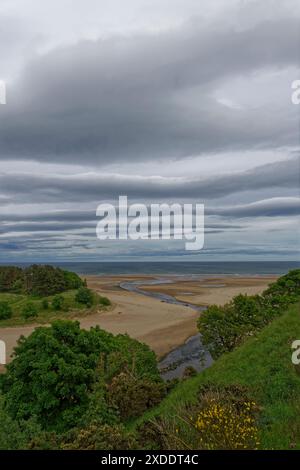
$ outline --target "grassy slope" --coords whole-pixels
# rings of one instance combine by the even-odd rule
[[[9,303],[12,309],[13,313],[12,317],[10,319],[0,320],[0,327],[27,325],[33,323],[47,323],[59,318],[70,319],[79,316],[84,316],[99,310],[103,310],[108,309],[98,303],[100,298],[97,294],[94,294],[95,298],[94,304],[91,308],[87,308],[84,304],[78,303],[75,299],[75,297],[77,290],[69,290],[60,294],[58,294],[64,298],[64,305],[62,310],[56,311],[51,307],[51,303],[54,296],[45,297],[49,303],[49,309],[43,309],[42,304],[42,300],[45,299],[26,295],[6,293],[0,293],[0,301],[5,301]],[[35,304],[38,310],[38,317],[24,319],[21,313],[23,308],[28,302]]]
[[[282,317],[276,319],[256,336],[246,341],[246,343],[231,353],[225,354],[210,368],[194,377],[179,384],[166,398],[160,405],[143,416],[142,420],[158,415],[167,417],[174,415],[182,404],[195,402],[199,386],[208,382],[216,384],[241,384],[248,387],[253,397],[262,407],[260,427],[261,431],[261,448],[278,449],[294,447],[300,450],[300,373],[291,362],[291,344],[296,339],[300,339],[300,304],[292,306]]]

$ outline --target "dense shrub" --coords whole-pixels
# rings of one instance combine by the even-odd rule
[[[114,377],[108,387],[109,404],[117,409],[120,416],[123,420],[139,416],[149,408],[153,407],[161,401],[165,394],[165,387],[163,382],[159,380],[155,381],[148,378],[137,378],[134,373],[126,372],[122,372]]]
[[[68,271],[64,270],[63,273],[63,274],[65,281],[65,289],[77,289],[84,285],[84,281],[75,273]]]
[[[26,449],[29,441],[36,435],[40,435],[41,429],[34,419],[26,421],[17,421],[11,418],[5,409],[4,404],[4,397],[0,394],[0,424],[1,422],[0,431],[0,450],[13,450]]]
[[[8,302],[4,301],[0,301],[0,320],[8,319],[11,318],[12,314],[12,310]]]
[[[13,419],[28,419],[34,417],[43,429],[61,432],[79,424],[89,409],[89,405],[97,403],[100,396],[104,403],[107,398],[107,391],[106,384],[110,383],[114,375],[119,374],[126,366],[130,371],[133,367],[138,378],[150,378],[154,380],[159,380],[159,373],[157,368],[155,354],[145,345],[124,335],[114,336],[96,327],[89,330],[81,330],[78,322],[64,321],[59,320],[52,323],[51,327],[39,327],[27,338],[21,337],[18,342],[12,362],[7,365],[7,373],[3,376],[1,388],[4,394],[6,410]],[[97,416],[104,424],[107,416],[107,407],[103,406],[103,416]],[[130,400],[135,401],[133,395]]]
[[[11,292],[20,293],[24,292],[31,295],[44,296],[54,295],[70,289],[76,289],[84,285],[84,283],[78,275],[74,273],[62,270],[59,268],[47,265],[33,265],[24,269],[13,266],[8,266],[0,267],[0,292]]]
[[[226,352],[232,351],[236,347],[241,344],[244,339],[254,333],[272,320],[275,316],[280,314],[291,303],[297,301],[300,297],[300,269],[290,271],[287,275],[281,277],[259,296],[238,295],[230,302],[222,306],[213,305],[208,307],[206,311],[202,312],[198,320],[198,328],[202,336],[202,343],[209,351],[214,359]]]
[[[100,305],[105,306],[109,306],[111,305],[111,301],[106,297],[100,296],[99,301]]]
[[[261,317],[254,298],[246,296],[240,295],[229,303],[223,306],[219,306],[213,305],[208,307],[206,311],[202,313],[198,321],[198,327],[202,337],[202,342],[208,349],[214,359],[218,358],[223,353],[232,350],[241,343],[245,336],[251,334],[259,327]]]
[[[47,310],[49,307],[49,303],[48,299],[44,298],[46,299],[43,299],[41,304],[42,308],[42,309]]]
[[[54,310],[59,311],[57,310],[62,310],[64,302],[64,300],[63,296],[60,295],[56,295],[52,300],[52,306]]]
[[[196,429],[198,436],[199,448],[210,450],[243,450],[247,449],[251,450],[259,448],[259,433],[257,425],[257,418],[259,407],[254,401],[244,396],[236,393],[235,387],[226,387],[222,390],[207,389],[199,398],[199,409],[197,410],[195,418],[190,419],[191,423]]]
[[[300,269],[296,269],[291,271],[287,274],[279,278],[275,283],[271,284],[267,290],[262,294],[263,301],[271,306],[273,310],[278,310],[287,307],[291,303],[296,302],[300,297]]]
[[[21,313],[22,315],[25,319],[37,317],[38,315],[38,310],[35,304],[31,302],[26,303],[23,308]]]
[[[21,279],[17,279],[13,284],[11,288],[11,291],[14,293],[20,294],[23,293],[24,289],[24,280],[20,278]]]
[[[94,300],[94,296],[92,291],[86,287],[80,287],[77,292],[75,296],[75,300],[80,303],[84,304],[90,307],[91,306],[92,306]]]
[[[205,450],[256,449],[260,446],[258,424],[260,412],[260,407],[249,396],[248,390],[238,385],[220,386],[207,384],[201,387],[195,401],[191,404],[182,404],[174,408],[174,412],[167,415],[155,417],[141,423],[137,428],[137,439],[140,447],[148,449],[173,450],[191,449],[198,450]]]
[[[53,295],[57,293],[63,292],[66,288],[65,278],[62,270],[59,269],[52,266],[42,265],[34,265],[24,270],[25,284],[25,288],[27,293],[33,295],[42,296],[46,296]]]
[[[23,272],[21,268],[13,266],[1,266],[0,269],[0,292],[8,292],[13,290],[13,287],[16,282],[19,281],[23,282]]]
[[[105,424],[100,426],[93,423],[85,428],[76,430],[76,432],[73,432],[70,439],[62,444],[62,449],[67,450],[122,450],[136,449],[137,444],[133,433],[127,430],[122,424],[110,425]]]

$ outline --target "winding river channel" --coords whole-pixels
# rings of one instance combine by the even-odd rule
[[[181,378],[184,374],[185,369],[190,366],[199,372],[210,366],[213,361],[210,355],[205,349],[202,344],[200,334],[197,334],[187,339],[185,343],[179,346],[166,355],[159,363],[159,367],[163,380],[170,380],[176,378]],[[145,291],[139,286],[146,285],[155,285],[168,284],[173,282],[172,280],[160,278],[161,279],[136,281],[128,281],[120,283],[120,287],[125,290],[147,296],[156,298],[163,302],[180,305],[187,307],[200,312],[206,309],[204,307],[200,307],[190,303],[181,301],[170,295],[162,293]]]

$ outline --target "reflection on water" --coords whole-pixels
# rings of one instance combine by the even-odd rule
[[[192,367],[199,372],[210,366],[213,361],[209,353],[206,351],[201,342],[201,335],[198,334],[191,337],[182,345],[176,348],[164,357],[159,363],[159,367],[163,380],[170,380],[174,378],[181,378],[184,374],[185,369],[188,367]],[[172,283],[174,281],[167,279],[156,279],[154,280],[128,281],[120,283],[120,287],[128,291],[133,292],[150,297],[156,298],[166,303],[175,304],[191,308],[200,312],[206,309],[204,307],[197,306],[190,303],[178,300],[172,296],[162,293],[145,291],[139,287],[142,285],[156,285]]]

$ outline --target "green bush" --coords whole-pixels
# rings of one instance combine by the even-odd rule
[[[111,425],[103,424],[105,425],[99,425],[93,423],[86,427],[87,428],[77,429],[71,434],[70,439],[61,446],[63,450],[128,450],[137,448],[137,443],[133,433],[129,431],[121,424]]]
[[[30,295],[41,296],[39,297],[54,295],[70,289],[77,289],[85,284],[77,274],[49,265],[33,265],[23,269],[13,266],[6,266],[0,267],[0,292],[5,292],[26,293]]]
[[[92,291],[89,289],[85,287],[80,287],[77,292],[75,296],[75,300],[80,303],[84,304],[88,306],[92,306],[94,300],[94,296]]]
[[[35,424],[34,420],[30,420],[26,422],[19,422],[11,418],[7,412],[4,407],[4,398],[1,394],[0,399],[0,424],[1,422],[0,431],[0,450],[6,450],[10,451],[15,450],[26,449],[28,441],[34,434],[38,435],[42,432],[39,426]]]
[[[222,306],[211,305],[201,315],[198,320],[198,327],[202,337],[202,342],[208,349],[214,359],[218,358],[222,354],[233,349],[241,343],[245,336],[253,334],[259,326],[262,326],[261,314],[255,298],[244,295],[239,295],[230,302]]]
[[[47,300],[46,298],[42,300],[42,309],[47,310],[49,308],[49,304],[48,299]]]
[[[12,314],[12,310],[9,304],[5,301],[1,301],[0,304],[0,320],[8,319],[11,318]]]
[[[79,426],[87,412],[101,401],[104,405],[96,409],[99,413],[97,417],[104,424],[111,423],[111,414],[117,410],[110,411],[107,402],[107,388],[114,376],[119,374],[126,368],[131,371],[134,366],[136,377],[156,381],[160,380],[155,354],[145,345],[124,335],[115,336],[98,328],[92,328],[88,331],[80,328],[79,322],[57,320],[49,327],[39,327],[27,338],[21,337],[15,350],[15,357],[7,366],[7,372],[3,376],[0,384],[4,397],[6,410],[12,418],[18,420],[34,418],[41,425],[43,430],[63,432],[75,426]],[[130,400],[136,400],[133,395]]]
[[[225,352],[231,351],[243,342],[246,337],[253,335],[257,331],[270,322],[276,315],[280,315],[289,304],[297,301],[300,297],[300,270],[297,269],[280,278],[274,283],[261,295],[254,296],[240,295],[234,297],[232,301],[222,306],[213,305],[208,307],[201,315],[198,320],[198,328],[202,336],[202,343],[209,351],[214,359],[216,359]]]
[[[145,378],[139,378],[134,375],[136,374],[126,371],[128,372],[122,372],[113,378],[108,388],[109,403],[113,407],[118,409],[119,416],[124,420],[139,416],[148,409],[158,404],[165,395],[166,390],[164,384],[161,380],[155,381],[147,377]]]
[[[73,290],[73,289],[77,289],[82,286],[84,285],[84,281],[75,273],[64,270],[63,273],[65,281],[66,287],[66,289]]]
[[[57,311],[62,310],[64,302],[64,300],[63,296],[59,295],[56,295],[52,300],[52,305],[53,309]]]
[[[249,395],[249,391],[240,385],[218,386],[210,384],[201,387],[193,402],[188,404],[182,403],[174,405],[174,411],[166,415],[162,414],[143,422],[137,427],[139,447],[164,450],[168,449],[179,450],[184,448],[192,450],[251,450],[256,449],[260,446],[259,437],[259,430],[260,406]]]
[[[265,303],[270,305],[273,310],[282,310],[282,308],[285,308],[290,304],[297,301],[300,297],[300,269],[296,269],[291,271],[287,274],[279,278],[275,283],[271,284],[267,290],[261,295]]]
[[[99,300],[99,304],[103,306],[109,306],[111,305],[111,301],[106,297],[100,296]]]
[[[13,284],[11,290],[12,292],[20,294],[23,293],[24,289],[24,284],[23,279],[17,279]]]
[[[21,313],[22,315],[25,319],[37,317],[38,315],[38,310],[34,303],[30,302],[28,302],[23,308]]]
[[[8,292],[13,290],[13,287],[15,283],[20,279],[22,283],[23,277],[23,272],[21,268],[13,266],[1,266],[0,269],[0,292]]]

